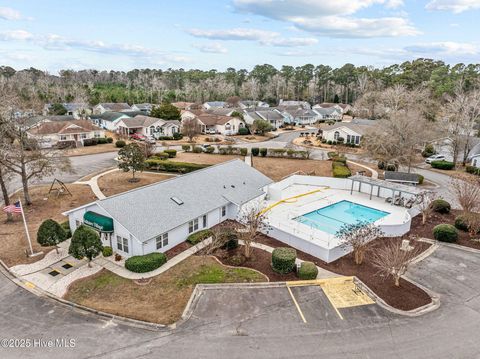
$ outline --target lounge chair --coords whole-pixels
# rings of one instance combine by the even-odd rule
[[[401,206],[402,206],[403,202],[403,198],[401,197],[397,197],[394,201],[394,205]]]
[[[385,202],[390,203],[392,202],[392,197],[387,197],[385,200]]]
[[[412,208],[413,204],[414,204],[415,200],[414,198],[410,198],[404,203],[404,207],[409,208],[409,209]]]

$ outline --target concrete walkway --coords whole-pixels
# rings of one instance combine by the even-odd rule
[[[252,167],[252,160],[251,155],[247,155],[244,160],[247,165],[251,167]]]
[[[197,252],[204,248],[211,243],[212,239],[211,237],[201,242],[194,246],[182,252],[166,262],[165,264],[156,270],[145,273],[135,273],[130,271],[123,266],[118,265],[113,260],[107,259],[102,256],[97,257],[93,262],[98,265],[122,277],[129,279],[135,280],[154,277],[165,272],[176,265]]]
[[[105,199],[106,197],[102,192],[99,187],[98,184],[98,179],[103,176],[105,175],[120,170],[117,168],[115,168],[101,173],[91,178],[90,180],[86,181],[78,181],[73,183],[75,184],[79,184],[86,185],[90,186],[93,192],[98,199]]]
[[[372,178],[377,180],[379,175],[377,171],[371,167],[366,166],[350,160],[347,160],[347,163],[351,163],[352,164],[368,170],[372,173]]]

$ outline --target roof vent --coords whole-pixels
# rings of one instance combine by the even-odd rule
[[[235,186],[233,185],[230,186],[233,188],[235,188]]]
[[[170,199],[176,203],[177,205],[181,205],[185,203],[180,199],[176,197],[171,197]]]

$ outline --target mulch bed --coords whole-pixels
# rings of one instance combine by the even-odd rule
[[[167,260],[169,260],[171,259],[182,252],[188,249],[193,246],[191,244],[185,241],[184,241],[172,248],[165,252],[166,257],[167,255]]]
[[[417,216],[412,219],[411,229],[410,233],[424,238],[434,239],[433,234],[433,229],[436,225],[444,223],[450,224],[454,225],[455,219],[462,212],[458,210],[451,210],[451,213],[445,214],[433,213],[427,220],[426,224],[422,226],[422,219],[421,215]],[[458,240],[454,243],[459,245],[477,249],[480,249],[480,242],[472,241],[472,237],[466,232],[458,230]]]
[[[402,279],[400,281],[400,287],[395,287],[391,278],[387,279],[378,275],[378,270],[368,261],[368,254],[361,266],[354,263],[352,254],[347,255],[334,262],[328,264],[317,258],[301,251],[297,250],[297,257],[303,260],[314,262],[318,266],[341,275],[350,276],[356,276],[381,298],[392,307],[403,310],[411,310],[430,303],[431,299],[426,292],[409,282]],[[274,247],[288,247],[288,245],[270,237],[263,235],[259,235],[258,242]],[[386,238],[375,241],[370,244],[370,249],[374,249],[376,246],[380,245],[382,240],[401,240],[401,238]],[[422,252],[429,248],[430,244],[418,241],[415,245],[419,245]]]

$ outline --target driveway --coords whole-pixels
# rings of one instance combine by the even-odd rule
[[[480,267],[479,254],[441,246],[429,257],[412,268],[410,276],[440,294],[441,306],[434,312],[413,318],[395,315],[375,305],[367,305],[342,310],[342,321],[317,286],[294,288],[294,293],[308,323],[303,322],[295,305],[285,287],[248,289],[218,289],[204,291],[190,319],[177,329],[167,332],[152,332],[78,313],[43,298],[37,297],[13,284],[0,274],[0,312],[3,318],[0,328],[0,338],[61,338],[67,336],[76,339],[76,347],[68,349],[0,349],[2,358],[28,357],[37,358],[83,358],[95,355],[102,358],[276,358],[308,357],[345,358],[479,358],[478,328],[480,321]]]

